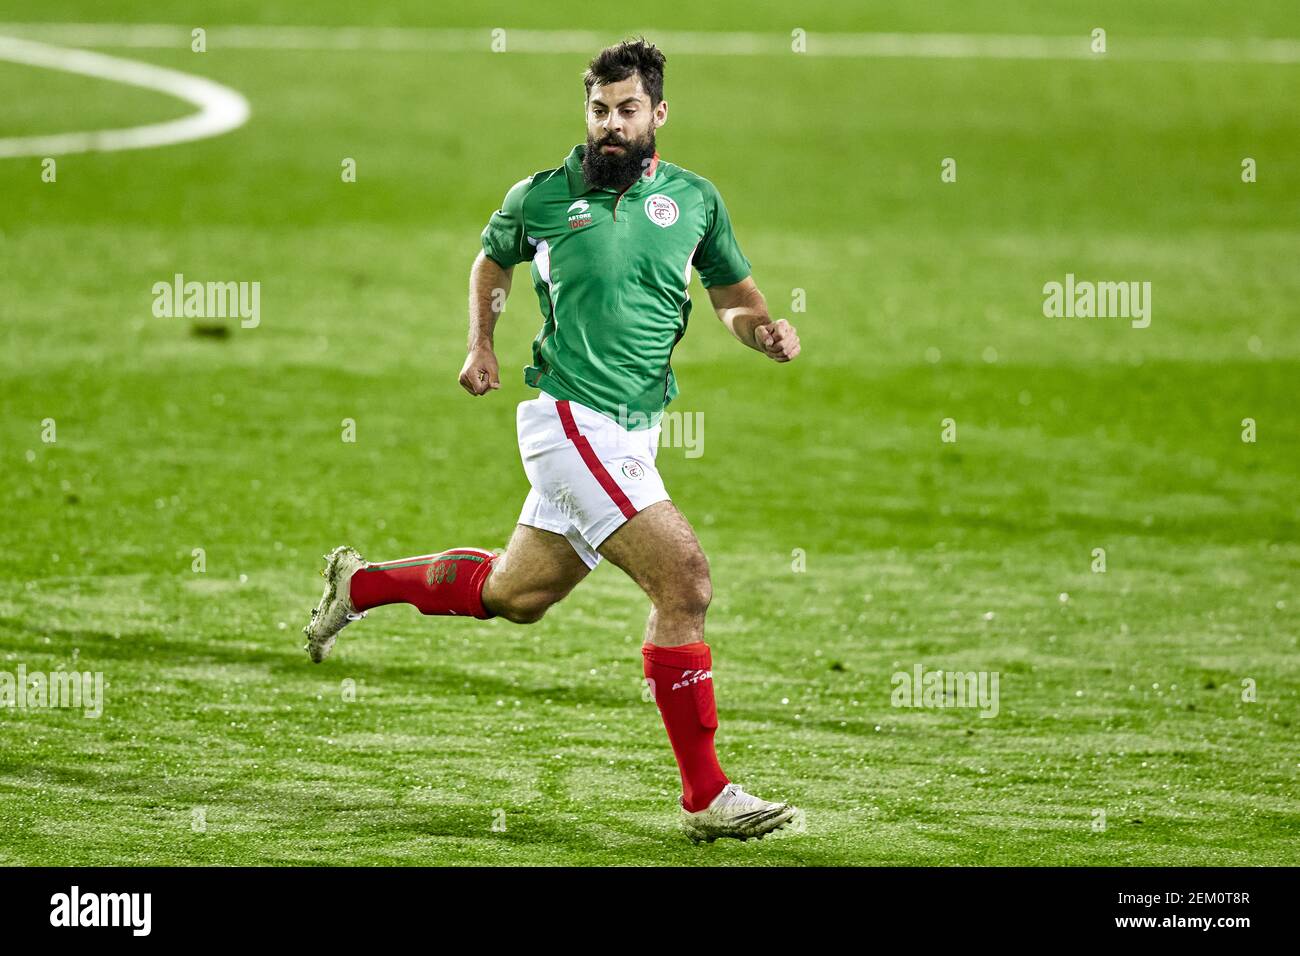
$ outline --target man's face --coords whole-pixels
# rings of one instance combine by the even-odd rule
[[[644,90],[639,73],[627,79],[605,85],[593,85],[586,106],[587,144],[583,164],[584,173],[589,183],[597,187],[623,189],[644,172],[655,152],[655,130],[666,121],[667,104],[663,101],[654,106]]]

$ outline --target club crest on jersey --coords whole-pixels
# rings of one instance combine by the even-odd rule
[[[674,200],[662,194],[653,194],[645,200],[645,211],[648,218],[658,226],[666,228],[677,221],[679,214],[679,209]]]
[[[628,460],[622,466],[621,471],[628,479],[639,480],[644,476],[644,470],[640,464],[634,460]]]
[[[592,222],[592,217],[589,211],[589,203],[585,200],[580,199],[571,204],[568,210],[568,224],[570,229],[576,229],[588,225]]]

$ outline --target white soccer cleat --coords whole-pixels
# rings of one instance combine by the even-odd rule
[[[693,842],[707,841],[712,842],[720,837],[732,837],[743,841],[753,838],[760,839],[772,832],[789,826],[793,832],[803,832],[805,816],[802,810],[784,803],[775,803],[763,800],[747,793],[737,784],[729,782],[705,809],[692,813],[681,807],[681,827]]]
[[[340,630],[350,622],[365,617],[365,612],[357,612],[350,598],[350,581],[352,574],[367,564],[355,549],[342,545],[325,556],[326,565],[321,574],[327,581],[321,600],[312,612],[310,622],[302,629],[308,640],[305,649],[313,662],[319,663],[329,656]]]

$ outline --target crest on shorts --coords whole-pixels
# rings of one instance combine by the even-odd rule
[[[645,202],[645,211],[648,218],[657,225],[665,228],[676,222],[679,216],[679,209],[674,200],[662,194],[655,194],[648,197]]]
[[[644,470],[642,466],[634,460],[628,460],[622,466],[621,471],[628,479],[638,480],[642,478],[644,474]]]

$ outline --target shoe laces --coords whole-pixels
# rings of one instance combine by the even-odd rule
[[[720,803],[731,806],[745,806],[756,805],[759,801],[755,797],[745,792],[737,783],[728,783],[714,799],[714,803]]]

